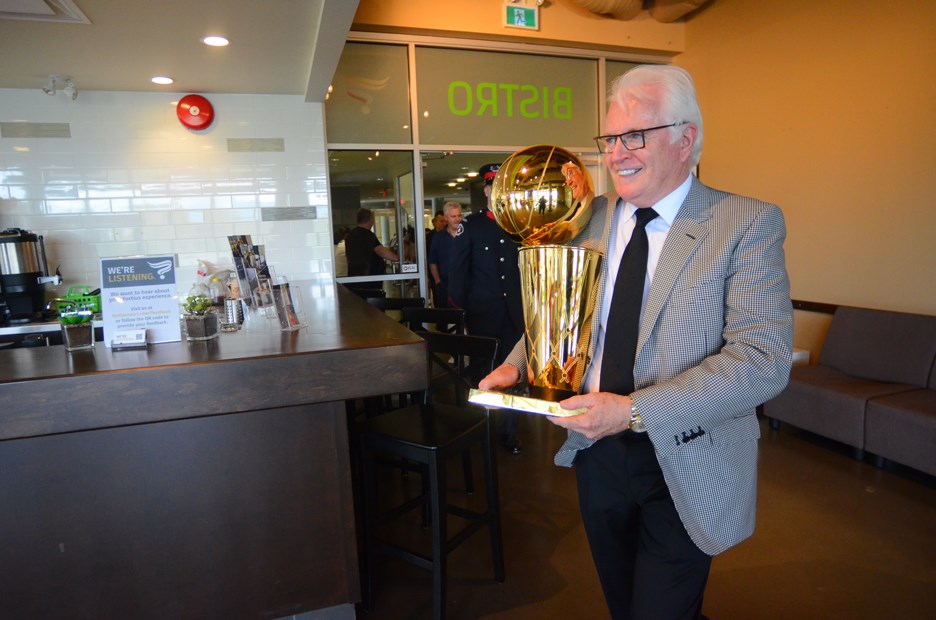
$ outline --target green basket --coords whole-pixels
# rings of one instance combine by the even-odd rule
[[[57,302],[57,309],[60,314],[72,310],[84,308],[95,313],[101,313],[101,299],[100,295],[89,295],[92,289],[87,286],[71,286],[66,296]]]

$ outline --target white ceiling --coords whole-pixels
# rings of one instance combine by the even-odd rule
[[[93,90],[192,93],[248,93],[304,95],[307,101],[323,101],[352,23],[359,0],[0,0],[0,88],[42,89],[52,74],[71,76],[79,92]],[[367,159],[371,152],[346,152],[332,156],[330,175],[334,184],[360,186],[363,200],[381,200],[397,175],[413,169],[409,153],[384,158],[377,167]],[[477,153],[452,156],[425,154],[424,185],[427,196],[468,197],[467,186],[448,188],[446,183],[503,156]],[[221,33],[232,41],[227,48],[211,48],[201,43],[202,36]],[[176,83],[163,88],[149,82],[153,75],[170,75]]]
[[[356,10],[359,0],[0,0],[0,88],[42,88],[51,74],[69,75],[80,90],[167,92],[292,94],[305,96],[307,101],[322,101],[332,77]],[[231,39],[228,48],[209,48],[199,40],[207,34],[221,34]],[[175,78],[175,84],[163,88],[150,83],[150,77],[163,74]]]

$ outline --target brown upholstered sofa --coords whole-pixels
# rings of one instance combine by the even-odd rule
[[[866,451],[874,455],[880,467],[886,458],[936,476],[936,316],[932,316],[841,306],[836,309],[817,365],[793,367],[788,387],[781,394],[764,404],[763,411],[775,430],[784,422],[854,447],[855,458],[864,458]]]

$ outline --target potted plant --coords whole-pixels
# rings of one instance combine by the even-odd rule
[[[61,326],[63,341],[66,351],[71,351],[90,348],[94,347],[93,318],[93,312],[85,309],[78,310],[73,306],[68,309],[59,313],[59,321]]]
[[[212,303],[210,296],[200,293],[188,294],[183,303],[183,322],[187,340],[209,340],[219,336],[219,320],[217,314],[210,311]]]

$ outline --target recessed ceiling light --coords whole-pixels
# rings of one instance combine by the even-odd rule
[[[207,45],[216,47],[220,47],[227,46],[229,43],[228,39],[222,36],[213,35],[202,38],[202,42]]]
[[[151,79],[153,83],[161,85],[168,85],[173,83],[175,81],[171,78],[166,76],[156,76]]]

